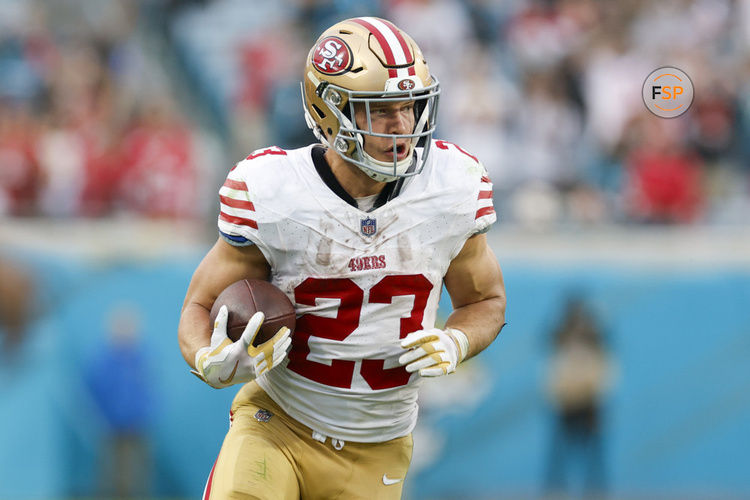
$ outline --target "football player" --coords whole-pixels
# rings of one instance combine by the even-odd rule
[[[464,361],[488,347],[504,325],[505,293],[501,270],[484,234],[495,220],[491,182],[479,160],[455,144],[433,139],[440,88],[415,41],[387,20],[363,17],[341,21],[324,32],[308,54],[302,86],[305,117],[320,143],[289,151],[274,146],[252,153],[232,169],[219,193],[221,208],[218,223],[220,237],[195,271],[184,304],[178,333],[182,354],[200,378],[215,388],[243,383],[230,408],[231,425],[206,486],[204,499],[245,498],[400,498],[411,457],[411,433],[417,420],[417,394],[421,379],[451,374]],[[208,314],[217,295],[229,284],[244,278],[267,279],[284,291],[296,306],[298,321],[292,336],[285,327],[265,343],[255,347],[251,342],[264,319],[261,311],[250,320],[241,338],[233,343],[226,336],[226,308],[212,326]],[[442,286],[449,292],[454,309],[442,330],[434,327]]]

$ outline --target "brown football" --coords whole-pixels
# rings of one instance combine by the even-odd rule
[[[213,324],[221,306],[226,305],[228,309],[227,336],[233,341],[239,340],[248,322],[255,312],[262,311],[265,315],[265,319],[252,345],[258,346],[272,337],[283,325],[294,331],[296,318],[294,306],[282,290],[267,281],[252,279],[244,279],[230,285],[220,293],[213,305],[210,314],[211,326]]]

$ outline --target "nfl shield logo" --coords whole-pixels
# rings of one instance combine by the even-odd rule
[[[363,235],[367,236],[371,236],[375,234],[377,229],[376,224],[376,219],[367,217],[361,220],[361,231]]]
[[[254,416],[259,422],[268,422],[271,418],[273,415],[271,412],[265,409],[259,409]]]

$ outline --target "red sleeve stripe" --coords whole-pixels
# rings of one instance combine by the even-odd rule
[[[482,176],[481,179],[482,182],[491,183],[491,181],[489,177],[485,175],[486,176]]]
[[[475,215],[475,220],[486,215],[494,214],[495,212],[494,207],[492,206],[486,206],[488,207],[483,207],[478,210],[477,211]]]
[[[493,194],[493,192],[492,190],[486,191],[482,190],[484,191],[480,191],[477,199],[479,200],[484,199],[491,199]]]
[[[222,195],[219,196],[221,203],[229,207],[254,211],[254,206],[252,202],[248,200],[241,200],[229,197]]]
[[[219,219],[229,223],[241,226],[246,226],[250,227],[254,229],[258,229],[258,225],[254,220],[246,218],[234,216],[221,211],[219,215]]]
[[[227,178],[223,185],[225,187],[232,189],[243,191],[248,191],[248,189],[246,183],[242,181],[239,181]]]
[[[244,160],[251,160],[261,156],[268,155],[281,155],[286,156],[287,152],[284,150],[275,146],[272,146],[261,151],[253,153],[247,156]]]

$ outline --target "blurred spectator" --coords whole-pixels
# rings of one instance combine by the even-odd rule
[[[0,334],[0,345],[6,353],[15,350],[22,342],[31,316],[33,285],[32,278],[25,269],[13,260],[0,255]]]
[[[300,27],[305,38],[304,46],[308,45],[307,41],[321,33],[330,26],[343,19],[365,15],[382,17],[381,0],[295,0],[298,12],[289,16],[297,21],[301,21]]]
[[[701,165],[696,155],[690,151],[685,143],[685,132],[678,121],[665,121],[655,117],[645,117],[633,123],[634,132],[637,136],[636,145],[629,153],[626,159],[625,209],[629,217],[638,222],[655,223],[684,223],[696,221],[700,215],[703,201]]]
[[[109,56],[109,46],[100,42],[62,47],[58,52],[60,69],[50,81],[48,96],[48,114],[39,138],[38,151],[43,173],[43,183],[40,204],[41,213],[53,216],[93,216],[106,215],[111,212],[111,201],[115,185],[113,174],[115,166],[114,157],[120,125],[116,115],[116,92],[114,81],[106,66]]]
[[[603,342],[601,328],[582,297],[572,294],[568,299],[561,319],[553,334],[553,350],[547,376],[547,388],[555,414],[554,430],[550,447],[546,486],[549,493],[556,494],[571,490],[571,468],[576,457],[580,457],[584,473],[583,483],[586,494],[593,494],[592,498],[600,498],[606,488],[602,430],[601,425],[601,401],[609,384],[610,368]]]
[[[514,158],[518,156],[512,142],[502,133],[519,111],[517,102],[520,96],[511,82],[486,61],[491,61],[493,56],[488,50],[476,44],[467,44],[464,48],[465,52],[463,57],[456,61],[457,72],[471,74],[472,78],[455,82],[462,89],[451,99],[441,100],[440,109],[441,117],[438,124],[441,135],[452,137],[456,143],[482,160],[496,186],[500,189],[505,189],[522,174]]]
[[[39,182],[39,169],[34,144],[35,123],[27,107],[22,104],[14,104],[7,100],[0,99],[0,215],[22,216],[33,215],[36,209],[37,193]]]
[[[199,192],[193,164],[194,156],[190,125],[175,113],[173,103],[160,102],[152,96],[171,92],[165,80],[149,67],[148,59],[155,61],[154,42],[137,33],[139,4],[112,0],[99,2],[94,6],[82,0],[71,0],[64,2],[38,3],[0,2],[0,27],[0,69],[4,77],[0,83],[0,214],[63,217],[109,216],[115,213],[127,212],[144,217],[190,217],[205,206],[196,202]],[[135,113],[137,117],[135,125],[126,129],[127,118]]]
[[[531,0],[524,3],[512,20],[508,29],[508,42],[520,64],[529,71],[534,72],[557,65],[561,61],[573,50],[580,41],[581,31],[584,27],[565,11],[561,9],[557,2],[545,0]]]
[[[100,479],[101,494],[106,498],[141,498],[149,491],[151,462],[148,433],[153,414],[153,398],[151,390],[151,374],[146,355],[146,350],[140,338],[141,330],[139,311],[131,305],[119,304],[110,311],[107,336],[90,361],[86,371],[87,384],[107,426],[109,434],[105,439],[99,463],[102,468]]]
[[[735,143],[739,132],[738,113],[739,104],[732,97],[730,92],[722,87],[717,80],[708,92],[697,96],[693,105],[693,113],[694,119],[689,133],[694,146],[702,158],[709,162],[714,163],[729,159],[733,159]]]
[[[39,72],[32,57],[34,54],[31,36],[28,41],[22,36],[14,36],[16,31],[9,27],[0,26],[0,74],[4,75],[0,82],[0,97],[19,101],[33,99],[42,84],[42,76]],[[19,12],[19,17],[26,17],[26,12]]]
[[[641,94],[643,81],[649,73],[658,67],[649,62],[650,56],[634,53],[628,49],[626,27],[614,24],[610,33],[601,32],[597,34],[582,63],[583,81],[583,93],[587,115],[588,133],[592,134],[601,149],[607,153],[613,153],[621,141],[627,125],[633,116],[643,116],[649,114],[643,103]]]
[[[79,214],[82,208],[82,196],[86,180],[87,157],[86,144],[82,135],[68,122],[62,117],[52,117],[41,130],[37,147],[42,179],[39,205],[39,209],[44,215],[53,216],[73,216]]]
[[[309,144],[309,132],[302,116],[300,101],[299,68],[303,66],[307,47],[298,37],[301,25],[290,19],[262,27],[254,31],[252,36],[239,41],[237,45],[240,72],[237,93],[234,97],[234,138],[238,151],[237,157],[242,157],[258,145],[268,144],[270,140],[280,144],[290,144],[284,140],[291,137],[293,143],[300,146]],[[305,6],[310,9],[324,7],[314,1]],[[300,135],[304,136],[304,142],[300,142]],[[274,137],[269,136],[275,132]]]
[[[392,3],[385,16],[417,41],[426,58],[430,63],[430,71],[444,84],[450,85],[454,78],[459,81],[464,80],[463,73],[455,71],[455,67],[471,47],[473,35],[471,18],[460,0],[400,0]]]
[[[517,182],[522,183],[529,180],[551,184],[561,190],[574,184],[579,175],[575,155],[582,128],[582,118],[577,108],[566,98],[564,80],[561,74],[553,71],[528,73],[524,83],[525,101],[518,120],[519,145],[522,153],[517,161],[524,166],[516,172]]]
[[[118,209],[130,213],[147,217],[190,218],[196,215],[198,191],[193,137],[188,127],[170,99],[164,96],[159,96],[144,104],[134,120],[134,124],[124,137],[118,164],[119,174]]]

